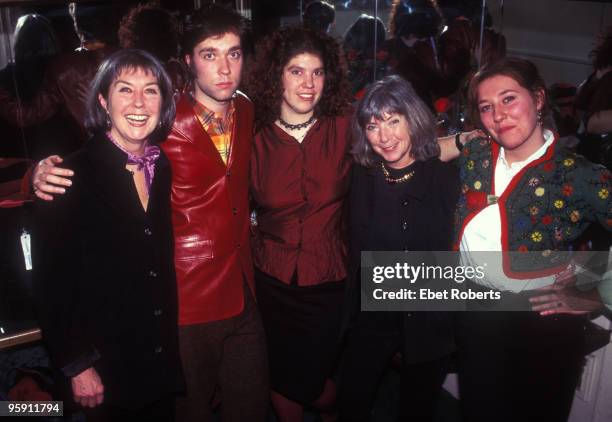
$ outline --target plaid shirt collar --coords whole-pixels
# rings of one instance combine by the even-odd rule
[[[219,116],[214,112],[195,99],[194,95],[190,95],[194,111],[202,123],[207,133],[211,128],[215,134],[224,134],[231,130],[231,124],[235,110],[234,102],[230,100],[229,106],[224,117]]]

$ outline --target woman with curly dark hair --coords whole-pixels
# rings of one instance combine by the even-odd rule
[[[255,213],[253,245],[258,301],[267,336],[272,388],[272,402],[280,422],[303,421],[303,405],[310,405],[321,411],[324,419],[334,417],[331,413],[335,398],[335,386],[329,378],[336,360],[347,259],[346,233],[343,224],[343,209],[348,190],[351,161],[349,154],[350,140],[350,94],[345,67],[338,43],[329,36],[301,28],[283,28],[261,41],[247,86],[255,105],[257,132],[255,136],[251,163],[251,189]]]

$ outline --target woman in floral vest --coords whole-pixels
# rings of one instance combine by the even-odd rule
[[[491,259],[499,265],[488,265],[486,277],[471,281],[467,287],[474,290],[500,292],[505,311],[495,312],[463,312],[459,318],[457,340],[461,403],[466,421],[567,421],[584,356],[584,315],[602,305],[603,290],[599,287],[579,294],[585,305],[578,309],[570,307],[559,277],[559,258],[591,223],[598,223],[609,232],[612,228],[611,175],[606,169],[562,148],[556,141],[555,135],[542,124],[547,110],[545,85],[534,64],[526,60],[509,58],[494,63],[475,75],[470,86],[470,100],[475,119],[488,136],[474,138],[463,144],[458,137],[454,144],[442,142],[443,159],[458,158],[462,190],[457,210],[455,247],[461,252],[464,265],[482,265]],[[480,311],[492,310],[497,304],[482,302],[476,304]],[[499,253],[486,255],[480,251],[495,251]]]

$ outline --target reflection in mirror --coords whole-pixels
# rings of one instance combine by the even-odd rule
[[[387,37],[386,23],[388,15],[391,9],[392,0],[300,0],[300,8],[303,24],[315,28],[326,31],[341,42],[347,58],[349,74],[353,93],[359,97],[366,85],[384,75],[382,69],[379,69],[376,52]]]
[[[376,45],[384,43],[386,36],[386,31],[385,26],[381,19],[367,14],[363,13],[353,22],[344,35],[343,46],[348,65],[349,78],[353,94],[357,97],[361,96],[364,87],[370,82],[377,79],[382,69],[378,69],[378,63],[376,53]]]

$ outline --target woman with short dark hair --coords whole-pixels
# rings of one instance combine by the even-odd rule
[[[149,53],[136,49],[124,49],[114,54],[101,64],[91,84],[90,92],[87,99],[86,108],[85,126],[91,135],[98,135],[109,131],[118,130],[113,124],[114,123],[108,109],[108,97],[111,87],[121,81],[120,77],[127,73],[143,73],[153,78],[156,82],[160,104],[159,116],[157,116],[157,126],[153,125],[151,132],[147,134],[147,142],[158,143],[166,139],[167,134],[172,126],[175,115],[175,103],[173,97],[173,89],[163,66],[160,62]]]
[[[354,142],[351,153],[358,164],[354,167],[351,182],[349,231],[350,244],[347,307],[351,314],[340,384],[340,404],[341,420],[347,422],[368,421],[380,379],[395,353],[402,351],[400,420],[431,421],[447,370],[450,354],[454,351],[453,322],[450,314],[435,312],[359,312],[360,251],[446,251],[451,249],[454,210],[459,193],[458,175],[455,167],[438,159],[440,148],[435,136],[435,121],[430,111],[408,83],[399,76],[389,76],[373,84],[358,104],[353,121]]]
[[[71,188],[51,202],[36,203],[35,234],[33,238],[33,258],[36,263],[34,274],[40,325],[50,356],[63,382],[70,382],[74,400],[83,407],[89,421],[173,421],[174,407],[173,393],[181,387],[177,329],[177,300],[170,207],[170,166],[164,154],[155,144],[164,139],[172,124],[175,111],[171,84],[160,63],[146,52],[139,50],[121,50],[102,63],[94,79],[87,103],[87,125],[92,137],[80,150],[65,159],[65,164],[75,171]]]

